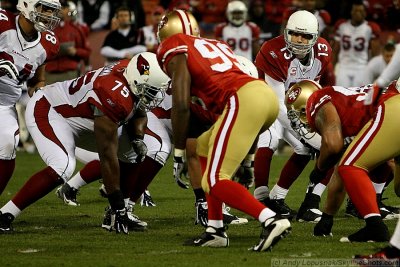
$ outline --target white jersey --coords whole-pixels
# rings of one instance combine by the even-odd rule
[[[147,46],[154,46],[158,45],[158,39],[157,41],[156,31],[154,31],[158,29],[154,29],[154,25],[148,25],[141,28],[142,34],[143,32],[144,44]]]
[[[397,44],[396,47],[395,52],[392,57],[392,58],[387,66],[382,72],[381,74],[376,81],[377,85],[381,87],[383,87],[388,86],[390,82],[399,78],[400,72],[400,44]]]
[[[5,75],[0,76],[0,105],[6,106],[10,106],[15,104],[21,96],[22,90],[26,85],[27,80],[31,79],[35,74],[37,68],[45,63],[48,59],[53,57],[58,53],[59,47],[58,41],[54,34],[50,32],[45,32],[39,33],[36,39],[30,42],[26,41],[21,32],[21,30],[18,24],[18,16],[4,10],[0,9],[0,58],[6,60],[12,61],[19,71],[18,80],[14,80]]]
[[[352,66],[355,68],[362,68],[366,66],[368,62],[369,57],[369,45],[371,40],[379,37],[380,29],[376,23],[372,22],[364,21],[361,25],[357,26],[353,26],[350,20],[339,20],[335,26],[335,40],[340,43],[340,50],[338,58],[338,62],[342,65],[348,67]]]
[[[386,68],[387,64],[382,55],[379,55],[374,57],[368,62],[366,70],[366,75],[365,84],[370,84],[374,82],[379,76],[385,68]]]
[[[251,22],[247,22],[242,25],[238,27],[231,25],[233,24],[226,23],[218,24],[215,31],[216,39],[225,41],[231,48],[235,54],[245,57],[251,61],[253,56],[252,45],[253,41],[259,39],[260,35],[260,31],[259,27],[255,24]]]

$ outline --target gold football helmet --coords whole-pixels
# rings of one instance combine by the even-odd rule
[[[188,11],[181,10],[177,9],[170,12],[163,16],[161,20],[158,25],[157,38],[160,43],[165,39],[175,34],[182,33],[189,35],[196,36],[200,36],[200,29],[196,20],[192,14]]]
[[[311,132],[309,127],[306,115],[306,105],[308,100],[312,93],[322,88],[319,84],[312,80],[303,80],[297,83],[296,83],[290,87],[286,94],[285,99],[285,104],[287,108],[287,115],[291,123],[293,130],[297,132],[300,136],[306,139],[311,139],[310,132]]]

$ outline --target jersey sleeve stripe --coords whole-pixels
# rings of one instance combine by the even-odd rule
[[[180,52],[178,53],[183,53],[188,51],[188,49],[187,45],[181,45],[183,46],[178,46],[167,51],[166,52],[163,57],[162,60],[162,62],[165,62],[168,56],[173,53]]]

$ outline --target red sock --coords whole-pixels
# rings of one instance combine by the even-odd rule
[[[45,196],[59,185],[63,183],[63,181],[54,170],[50,167],[46,167],[46,168],[38,172],[32,176],[30,178],[12,199],[13,203],[21,210],[25,209],[28,206]]]
[[[94,181],[101,179],[101,170],[100,161],[98,160],[94,160],[90,162],[89,162],[80,170],[80,174],[83,180],[88,184]]]
[[[137,201],[144,192],[148,186],[152,181],[163,166],[163,165],[159,163],[153,159],[146,157],[144,161],[140,164],[139,170],[137,174],[140,179],[135,179],[136,181],[135,183],[130,186],[133,186],[129,189],[130,195],[130,199],[135,202]]]
[[[337,169],[343,181],[347,192],[351,200],[357,209],[360,213],[362,217],[371,213],[380,214],[376,199],[376,194],[374,188],[366,171],[356,167],[352,166],[341,166]]]
[[[269,148],[265,147],[262,147],[257,149],[257,151],[255,155],[254,168],[255,186],[256,188],[262,186],[268,186],[270,170],[270,167],[274,151]]]
[[[0,195],[1,195],[12,176],[13,172],[15,168],[15,159],[10,159],[12,160],[0,160]]]
[[[208,207],[208,220],[223,220],[222,206],[222,202],[217,198],[208,194],[206,194],[207,203]]]
[[[231,207],[244,212],[250,215],[256,219],[257,219],[261,211],[266,207],[253,197],[245,187],[235,182],[228,180],[219,180],[211,189],[210,195]]]
[[[286,163],[284,167],[281,172],[277,185],[285,189],[289,189],[290,187],[293,183],[299,176],[307,165],[310,160],[310,156],[293,153],[292,155]]]

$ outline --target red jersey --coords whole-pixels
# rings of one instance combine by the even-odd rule
[[[343,137],[351,137],[356,135],[369,120],[373,117],[378,106],[384,101],[393,96],[399,94],[393,82],[384,94],[378,95],[378,90],[370,91],[373,87],[372,84],[359,87],[352,87],[348,88],[337,86],[326,87],[322,90],[318,90],[311,95],[307,102],[306,111],[307,119],[311,128],[315,130],[315,117],[319,109],[326,103],[330,102],[335,106],[341,121]],[[369,100],[370,104],[365,102]]]
[[[291,53],[287,49],[283,34],[266,42],[265,42],[258,53],[255,62],[256,67],[261,70],[260,77],[263,77],[264,74],[279,82],[283,82],[285,85],[285,92],[289,89],[291,85],[305,79],[319,81],[321,76],[326,70],[328,65],[331,60],[332,50],[328,42],[323,38],[319,37],[312,50],[311,51],[310,62],[308,65],[304,65]]]
[[[135,97],[130,90],[127,82],[123,75],[123,73],[130,60],[123,60],[114,64],[89,72],[82,76],[76,79],[63,82],[59,82],[45,87],[44,92],[46,98],[56,111],[63,117],[68,118],[72,117],[93,120],[95,114],[94,107],[95,107],[116,123],[121,124],[132,117],[136,108]]]
[[[256,79],[251,77],[243,72],[239,67],[240,63],[236,60],[232,51],[226,43],[220,41],[190,36],[183,34],[176,34],[166,39],[161,43],[157,52],[157,57],[160,64],[167,74],[167,66],[169,62],[175,55],[182,54],[186,54],[188,68],[191,75],[191,96],[194,96],[202,102],[207,110],[217,114],[221,114],[229,98],[240,88],[245,84]]]

